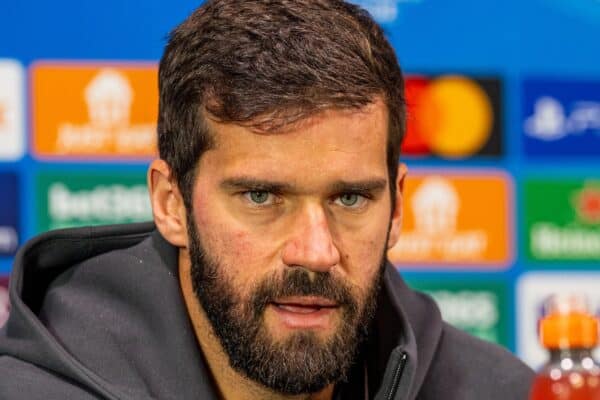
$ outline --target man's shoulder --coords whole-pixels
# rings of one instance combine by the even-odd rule
[[[507,350],[495,344],[481,340],[444,323],[442,335],[426,381],[423,385],[423,389],[417,399],[422,400],[430,400],[444,398],[450,399],[473,400],[479,399],[494,400],[499,399],[526,400],[534,377],[533,371],[520,360]]]
[[[0,399],[5,400],[62,400],[67,399],[90,400],[96,400],[101,399],[67,378],[25,361],[10,356],[2,355],[0,358]]]

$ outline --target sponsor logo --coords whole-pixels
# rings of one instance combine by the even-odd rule
[[[398,242],[388,253],[390,260],[399,266],[414,264],[434,264],[447,265],[458,264],[459,267],[474,266],[478,264],[505,266],[511,261],[510,226],[512,215],[512,185],[506,175],[497,173],[433,174],[428,175],[420,173],[409,176],[406,181],[404,191],[405,203],[402,232]]]
[[[42,231],[59,228],[67,227],[135,222],[144,221],[152,219],[151,209],[144,174],[95,175],[70,173],[58,174],[45,173],[38,176],[37,182],[38,192],[45,197],[38,199],[38,229]]]
[[[534,156],[559,156],[600,155],[600,81],[595,82],[552,80],[531,80],[524,81],[523,91],[524,95],[523,125],[525,150],[527,154]]]
[[[8,277],[4,276],[0,276],[0,329],[8,319],[10,311],[10,303],[8,291]]]
[[[2,188],[2,196],[0,196],[0,256],[11,256],[16,252],[19,241],[19,225],[18,221],[19,211],[19,188],[17,176],[12,173],[0,173],[0,188]]]
[[[497,78],[479,79],[454,75],[448,75],[431,78],[414,76],[407,77],[405,84],[406,99],[408,110],[407,132],[402,147],[402,154],[417,156],[436,156],[453,159],[459,159],[474,156],[500,156],[502,152],[501,81]]]
[[[393,22],[398,19],[401,4],[408,3],[418,4],[424,0],[353,0],[352,2],[366,9],[373,17],[377,22],[385,24]]]
[[[507,289],[504,283],[474,280],[464,281],[446,281],[442,283],[440,281],[407,279],[411,287],[425,292],[432,296],[438,305],[444,320],[456,327],[485,340],[508,346],[507,297]]]
[[[528,180],[525,184],[525,218],[527,237],[526,248],[528,259],[548,261],[554,260],[585,261],[597,261],[600,257],[600,179],[583,181],[571,180],[553,181],[543,180]]]
[[[156,127],[158,98],[157,87],[157,71],[155,66],[114,66],[96,67],[88,65],[68,65],[40,63],[32,67],[33,103],[33,142],[35,154],[42,156],[149,157],[156,153]]]
[[[25,134],[24,125],[24,74],[23,69],[16,61],[8,60],[0,60],[0,160],[12,160],[20,158],[24,152],[24,138]]]
[[[540,345],[538,337],[538,322],[544,302],[551,294],[568,294],[572,293],[585,294],[590,302],[591,311],[600,312],[600,272],[591,273],[574,273],[570,271],[555,272],[530,272],[520,277],[517,284],[517,298],[516,302],[517,314],[517,352],[520,357],[533,368],[539,368],[548,359],[547,351]],[[596,355],[600,357],[600,350]]]

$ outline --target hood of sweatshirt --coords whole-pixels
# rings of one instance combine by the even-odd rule
[[[0,370],[14,359],[54,376],[57,385],[75,385],[93,398],[121,400],[146,399],[218,399],[209,371],[197,342],[180,289],[177,264],[178,250],[163,239],[152,223],[69,229],[49,232],[30,240],[16,255],[9,291],[12,307],[9,319],[0,332]],[[366,347],[362,352],[367,372],[351,373],[348,381],[337,393],[344,398],[365,398],[411,400],[415,398],[429,369],[442,333],[442,322],[438,308],[430,298],[408,288],[394,268],[386,265],[377,310]],[[46,398],[53,399],[51,390],[30,385],[25,390],[46,392]]]

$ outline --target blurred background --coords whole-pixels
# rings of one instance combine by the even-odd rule
[[[543,361],[544,353],[536,340],[536,323],[543,299],[550,293],[575,291],[587,293],[595,310],[600,308],[600,0],[364,0],[355,2],[368,9],[386,30],[406,74],[406,91],[410,117],[401,159],[410,167],[406,185],[403,236],[389,256],[410,284],[431,294],[440,304],[444,317],[453,324],[487,340],[506,346],[535,368]],[[0,324],[6,287],[16,249],[35,234],[54,228],[146,220],[151,218],[145,183],[145,167],[155,153],[154,139],[157,108],[157,66],[168,32],[200,4],[196,1],[121,0],[39,1],[2,0],[0,7],[0,289]]]

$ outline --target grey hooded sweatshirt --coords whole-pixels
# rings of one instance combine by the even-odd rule
[[[21,249],[16,258],[10,284],[11,314],[7,323],[0,331],[0,400],[48,400],[82,399],[139,400],[211,400],[219,397],[196,339],[182,296],[178,279],[177,250],[165,241],[151,223],[103,227],[70,229],[46,233],[32,240]],[[334,399],[421,400],[526,400],[533,375],[530,369],[504,349],[472,337],[442,322],[438,308],[430,298],[407,287],[394,268],[387,265],[376,315],[365,343],[346,382],[337,383]]]

